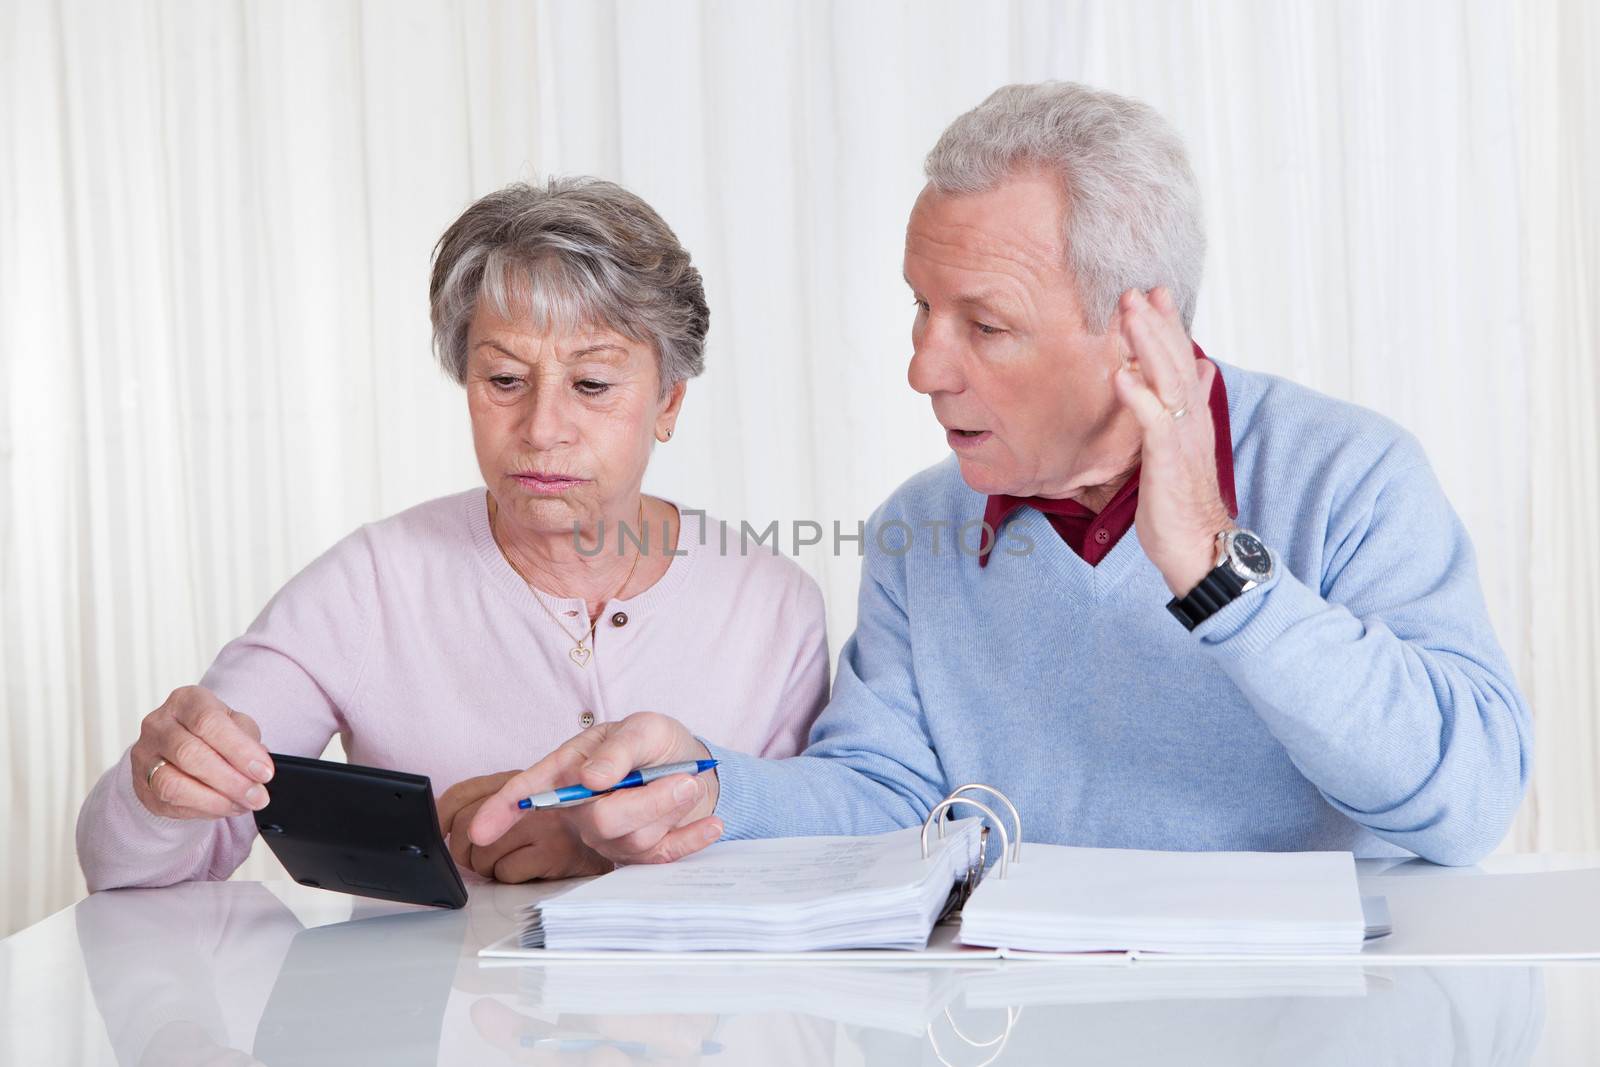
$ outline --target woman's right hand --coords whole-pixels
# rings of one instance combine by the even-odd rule
[[[273,776],[272,758],[260,741],[260,729],[251,717],[229,708],[211,692],[195,685],[176,689],[161,706],[143,719],[139,738],[130,751],[135,795],[152,814],[177,819],[206,819],[236,816],[265,807],[270,799],[264,786]],[[150,770],[165,761],[150,778]]]

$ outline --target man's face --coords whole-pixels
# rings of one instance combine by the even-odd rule
[[[968,486],[982,493],[1065,498],[1112,480],[1137,463],[1138,441],[1115,396],[1111,379],[1121,363],[1121,340],[1115,317],[1104,334],[1087,331],[1073,278],[1067,270],[1063,235],[1068,205],[1056,177],[1025,170],[985,193],[951,196],[927,186],[915,204],[907,228],[903,271],[917,301],[908,378],[913,389],[929,396]]]

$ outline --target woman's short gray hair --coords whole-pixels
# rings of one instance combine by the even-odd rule
[[[968,194],[991,190],[1019,168],[1042,167],[1060,174],[1067,198],[1066,252],[1089,330],[1103,333],[1124,290],[1169,287],[1187,330],[1193,321],[1206,244],[1199,188],[1178,134],[1157,111],[1137,101],[1070,82],[1046,82],[1004,86],[949,125],[926,159],[925,174],[934,188],[945,193]]]
[[[465,384],[468,364],[467,332],[479,300],[487,298],[503,318],[527,313],[538,329],[610,328],[633,340],[652,344],[657,357],[662,391],[702,372],[709,314],[701,277],[676,235],[645,201],[613,182],[587,177],[552,178],[544,185],[514,184],[476,200],[446,231],[435,248],[430,290],[434,348],[441,365],[456,382]]]

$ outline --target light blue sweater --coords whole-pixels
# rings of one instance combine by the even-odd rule
[[[1506,832],[1529,779],[1531,719],[1487,618],[1469,541],[1413,437],[1380,416],[1270,376],[1222,366],[1229,404],[1241,525],[1257,532],[1277,557],[1277,574],[1189,633],[1164,608],[1171,594],[1131,530],[1096,568],[1080,559],[1034,509],[1023,509],[1004,528],[987,568],[953,546],[947,529],[935,554],[925,523],[946,519],[953,527],[983,516],[985,498],[965,485],[953,458],[915,476],[894,493],[869,523],[856,631],[843,650],[832,697],[801,757],[766,761],[709,744],[720,765],[718,813],[730,838],[877,832],[919,823],[949,790],[968,781],[994,784],[1018,804],[1028,839],[1065,844],[1187,850],[1349,850],[1363,856],[1413,853],[1439,863],[1468,864],[1491,852]],[[918,531],[910,552],[884,551],[872,530],[897,519]],[[881,539],[892,550],[903,543],[905,528],[894,526]]]

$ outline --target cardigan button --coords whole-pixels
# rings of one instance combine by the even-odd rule
[[[625,612],[619,611],[614,613],[610,620],[613,626],[619,628],[624,626],[629,622],[629,617]]]
[[[596,720],[594,713],[589,710],[583,710],[578,719],[581,729],[587,729],[593,726]]]

